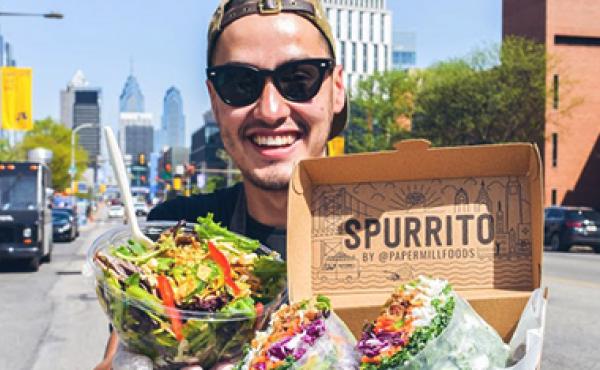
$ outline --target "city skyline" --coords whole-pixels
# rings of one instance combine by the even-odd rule
[[[33,113],[35,120],[49,116],[58,120],[60,116],[57,93],[78,69],[82,69],[93,84],[101,88],[103,93],[102,117],[104,123],[118,129],[119,110],[118,99],[124,81],[130,73],[131,59],[135,60],[135,76],[144,88],[146,111],[157,117],[161,116],[164,92],[171,86],[177,86],[186,102],[183,112],[187,119],[186,139],[203,124],[202,115],[210,106],[205,86],[205,32],[211,14],[217,4],[217,0],[202,1],[182,0],[177,5],[136,1],[125,3],[84,3],[73,0],[50,0],[42,4],[33,0],[9,0],[3,3],[3,10],[34,12],[53,10],[66,14],[63,20],[52,22],[41,19],[20,19],[13,17],[2,17],[2,36],[13,45],[13,54],[19,65],[33,67]],[[393,24],[392,30],[417,33],[417,67],[427,66],[437,61],[465,55],[476,47],[501,41],[501,2],[497,0],[482,2],[478,0],[458,0],[450,4],[429,1],[419,2],[387,1]],[[154,125],[157,129],[160,121],[156,119]]]

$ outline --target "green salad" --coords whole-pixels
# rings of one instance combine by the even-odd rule
[[[93,261],[102,271],[97,284],[98,296],[120,337],[131,350],[151,357],[158,366],[174,367],[187,364],[199,364],[206,368],[217,362],[239,356],[242,346],[252,339],[254,330],[262,327],[268,318],[268,311],[275,310],[283,298],[286,272],[285,263],[274,253],[269,254],[260,243],[229,231],[212,220],[214,216],[200,217],[192,232],[181,223],[164,231],[155,243],[148,247],[131,240],[96,252]]]

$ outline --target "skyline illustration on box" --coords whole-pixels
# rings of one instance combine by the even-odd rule
[[[530,191],[526,177],[516,176],[499,177],[479,177],[371,183],[320,185],[314,187],[310,206],[312,217],[311,246],[313,251],[311,265],[313,288],[314,292],[333,295],[357,291],[374,293],[387,292],[403,282],[422,274],[448,279],[457,289],[530,289],[533,283]]]

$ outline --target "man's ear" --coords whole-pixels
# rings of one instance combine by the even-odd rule
[[[346,93],[346,89],[344,85],[343,72],[343,66],[337,65],[334,69],[332,73],[333,81],[333,103],[334,113],[339,113],[343,108],[345,103]]]

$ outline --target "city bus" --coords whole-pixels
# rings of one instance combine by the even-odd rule
[[[37,271],[41,262],[50,262],[52,249],[52,216],[51,212],[52,202],[51,175],[49,168],[44,164],[33,162],[0,162],[0,260],[28,259],[30,270]]]

